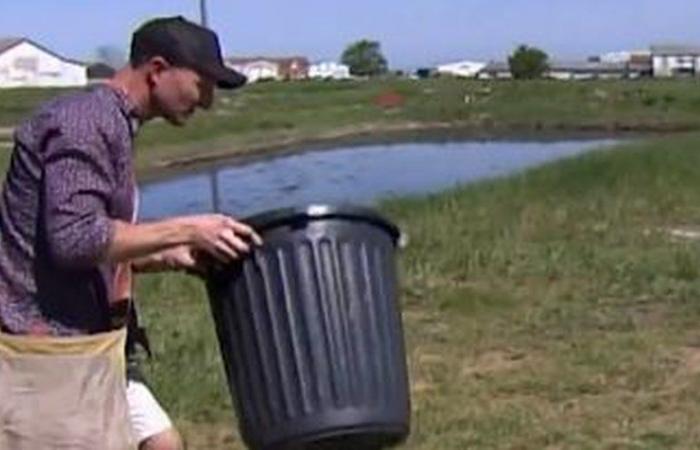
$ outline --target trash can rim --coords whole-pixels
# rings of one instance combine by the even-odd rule
[[[305,206],[290,207],[271,210],[256,214],[243,219],[243,221],[259,231],[263,231],[278,226],[292,223],[298,221],[305,221],[335,218],[357,219],[367,221],[380,226],[390,233],[393,239],[397,240],[401,234],[398,227],[375,210],[368,207],[350,204],[310,204]]]

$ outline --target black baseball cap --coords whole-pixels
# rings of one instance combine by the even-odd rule
[[[218,87],[225,89],[234,89],[240,87],[246,83],[247,79],[244,75],[224,65],[218,38],[214,31],[187,20],[180,16],[153,19],[141,25],[134,33],[132,37],[130,59],[131,65],[138,65],[155,56],[161,56],[171,64],[175,66],[190,68],[214,80]]]

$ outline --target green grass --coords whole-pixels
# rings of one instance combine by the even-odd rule
[[[697,80],[597,81],[593,82],[521,81],[480,81],[443,78],[420,81],[403,79],[334,82],[260,83],[233,93],[221,92],[212,110],[196,115],[187,127],[175,128],[161,121],[153,123],[143,129],[138,139],[137,165],[142,173],[156,171],[169,161],[214,155],[238,155],[253,152],[266,152],[281,146],[309,141],[335,139],[339,135],[371,134],[380,135],[415,124],[426,126],[441,124],[479,133],[508,133],[528,131],[575,131],[586,130],[613,131],[626,130],[657,131],[700,129],[700,84]],[[60,90],[21,89],[0,91],[0,127],[10,127],[29,114],[38,103],[66,91]],[[386,109],[376,106],[375,97],[388,92],[400,93],[406,101],[399,107]]]
[[[62,94],[68,93],[72,91],[71,89],[48,89],[28,88],[0,89],[0,127],[7,127],[13,126],[29,116],[32,110],[44,102]]]
[[[394,201],[381,206],[409,234],[410,245],[400,253],[401,293],[409,355],[413,404],[413,432],[404,449],[690,449],[699,447],[700,353],[700,302],[700,255],[697,242],[671,237],[669,229],[700,226],[700,133],[657,139],[571,159],[510,177],[423,198]],[[212,111],[196,116],[190,126],[179,130],[158,122],[147,126],[138,139],[138,165],[141,172],[155,169],[165,160],[202,154],[261,151],[289,142],[328,138],[334,133],[383,133],[389,127],[411,123],[446,123],[480,132],[611,130],[700,130],[700,90],[697,81],[533,82],[482,82],[441,79],[424,81],[376,80],[371,82],[262,84],[220,96]],[[202,282],[177,275],[144,276],[137,290],[157,355],[148,367],[155,389],[195,449],[240,448]],[[12,90],[0,92],[0,126],[13,126],[42,101],[65,91]],[[373,105],[376,95],[395,90],[407,99],[401,107],[386,110]],[[8,152],[0,152],[0,166],[6,164]]]
[[[399,253],[402,304],[408,350],[413,405],[412,436],[402,448],[415,450],[456,449],[691,449],[700,447],[700,330],[700,250],[696,241],[672,237],[668,230],[685,227],[700,228],[700,134],[695,133],[635,143],[562,161],[503,179],[489,181],[437,195],[389,202],[381,207],[409,236],[409,246]],[[235,435],[232,415],[205,294],[201,282],[178,275],[148,276],[140,281],[138,293],[154,343],[156,358],[148,367],[157,392],[195,449],[243,448]]]

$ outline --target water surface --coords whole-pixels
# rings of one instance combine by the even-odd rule
[[[571,156],[614,144],[614,140],[576,140],[555,142],[483,141],[434,143],[404,143],[342,148],[289,155],[241,165],[234,165],[192,172],[141,186],[141,218],[150,219],[183,214],[210,212],[216,210],[242,217],[274,208],[320,203],[349,202],[370,205],[379,199],[436,192],[458,185],[513,173],[557,159]]]

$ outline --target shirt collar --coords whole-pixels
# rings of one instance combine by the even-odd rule
[[[141,126],[141,121],[137,114],[137,109],[124,90],[108,84],[105,87],[114,94],[117,99],[119,108],[126,120],[127,119],[132,137],[135,137]]]

